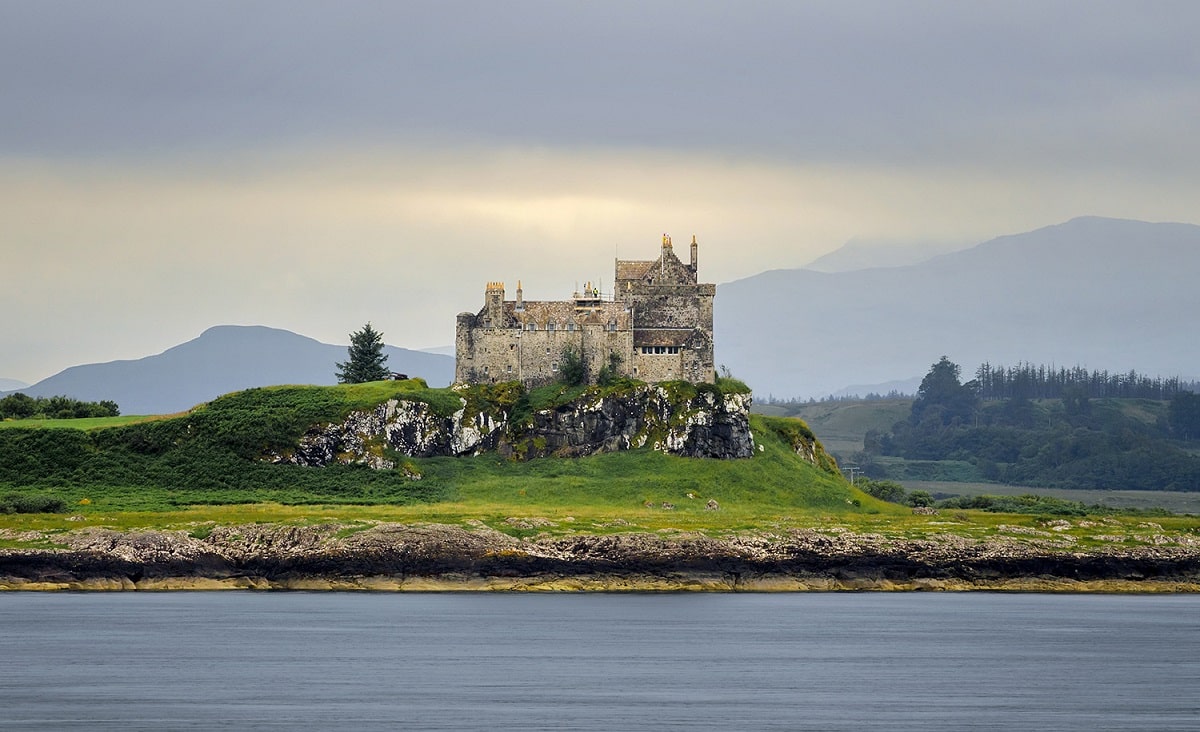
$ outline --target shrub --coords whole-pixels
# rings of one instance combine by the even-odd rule
[[[586,369],[582,354],[576,349],[570,346],[565,346],[560,354],[559,378],[560,382],[568,386],[575,386],[582,385],[586,380]]]
[[[907,491],[899,484],[892,481],[865,479],[858,482],[857,486],[867,494],[884,501],[900,504],[906,504],[908,497]]]
[[[8,494],[0,499],[0,514],[64,513],[67,509],[67,504],[63,499],[48,495]]]

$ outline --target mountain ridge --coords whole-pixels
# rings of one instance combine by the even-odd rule
[[[1187,366],[1200,363],[1200,349],[1181,328],[1182,314],[1200,310],[1191,280],[1200,266],[1200,226],[1172,222],[1154,223],[1083,216],[1061,224],[999,238],[909,266],[825,273],[802,269],[773,270],[718,286],[715,321],[717,360],[763,395],[817,397],[833,393],[851,383],[872,384],[923,374],[942,354],[971,371],[981,362],[1082,364],[1113,370],[1133,368],[1144,373],[1195,378]]]
[[[1200,270],[1200,226],[1176,222],[1149,223],[1134,220],[1084,216],[1033,231],[1003,236],[909,265],[821,273],[807,268],[770,270],[718,286],[714,319],[716,359],[763,396],[813,398],[849,391],[847,385],[878,385],[921,377],[942,354],[961,365],[967,378],[978,364],[1032,362],[1192,379],[1200,378],[1200,344],[1189,342],[1185,330],[1187,314],[1200,311],[1192,273]],[[35,396],[65,395],[87,400],[114,399],[126,414],[174,413],[233,390],[283,383],[333,384],[336,362],[346,360],[345,348],[266,326],[215,325],[198,337],[148,357],[71,367],[20,391]],[[387,346],[390,368],[443,386],[453,380],[454,356]],[[207,353],[199,345],[216,345]]]
[[[336,382],[336,363],[347,359],[346,346],[329,344],[289,331],[265,326],[218,325],[208,328],[195,338],[147,357],[73,366],[25,388],[15,390],[34,396],[64,395],[90,401],[109,399],[117,402],[124,414],[162,414],[182,411],[226,393],[252,387],[282,384],[305,384],[328,385]],[[453,378],[453,358],[385,345],[390,370],[424,378],[432,386],[447,386]]]

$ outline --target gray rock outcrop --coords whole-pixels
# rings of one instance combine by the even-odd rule
[[[484,407],[469,408],[467,399],[460,399],[461,409],[450,417],[440,416],[428,403],[393,399],[368,410],[353,411],[343,422],[310,427],[293,450],[266,455],[270,462],[314,466],[336,463],[363,464],[380,470],[396,467],[389,455],[406,457],[473,456],[492,451],[520,459],[547,456],[576,456],[650,446],[656,450],[679,456],[724,459],[750,458],[756,449],[748,418],[751,394],[720,394],[703,390],[692,396],[682,396],[662,386],[643,385],[613,394],[590,390],[574,402],[535,412],[519,423],[513,421],[512,410]]]

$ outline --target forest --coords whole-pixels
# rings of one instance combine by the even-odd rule
[[[861,458],[867,473],[873,477],[889,478],[887,462],[877,457],[898,457],[910,461],[956,461],[971,464],[982,479],[1009,484],[1062,488],[1200,491],[1200,395],[1180,389],[1178,380],[1151,379],[1132,373],[1118,376],[1078,369],[1051,370],[1024,365],[1014,369],[981,367],[976,380],[963,384],[958,366],[943,356],[924,378],[907,419],[896,422],[888,432],[873,430],[867,433]]]

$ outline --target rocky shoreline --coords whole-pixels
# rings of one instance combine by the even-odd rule
[[[680,532],[543,535],[522,540],[476,522],[468,527],[430,524],[362,524],[205,526],[193,531],[117,531],[93,526],[59,534],[7,531],[0,538],[31,547],[0,549],[0,590],[135,591],[240,589],[249,590],[493,591],[885,591],[1200,592],[1200,546],[1194,543],[1066,549],[1035,539],[1000,536],[978,541],[947,534],[920,540],[886,538],[878,535],[798,529],[737,534],[718,538]],[[52,549],[32,546],[53,541]]]

